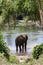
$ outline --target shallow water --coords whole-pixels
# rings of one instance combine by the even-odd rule
[[[35,45],[39,45],[39,44],[43,43],[43,32],[41,31],[32,31],[26,30],[26,27],[25,29],[21,30],[23,29],[17,30],[19,29],[5,31],[1,32],[3,33],[4,40],[9,48],[10,48],[10,52],[12,53],[16,53],[15,40],[15,38],[21,34],[27,34],[28,35],[27,48],[27,52],[30,53]]]

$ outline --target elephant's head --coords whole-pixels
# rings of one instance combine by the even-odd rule
[[[26,40],[28,40],[28,38],[27,34],[23,34],[20,36]]]

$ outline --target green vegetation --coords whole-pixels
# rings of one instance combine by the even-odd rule
[[[40,21],[41,23],[41,15],[39,10],[40,6],[39,8],[40,4],[42,9],[43,11],[43,0],[5,0],[7,1],[3,0],[0,0],[0,27],[4,25],[4,27],[6,23],[7,24],[9,28],[13,23],[14,28],[15,28],[17,23],[19,23],[19,20],[24,20],[24,22],[26,18],[26,22],[27,24],[28,20],[31,20],[35,22],[36,21]],[[40,2],[41,2],[42,3],[40,3]],[[39,4],[38,5],[38,3],[39,3]],[[11,6],[11,4],[12,4],[12,5]]]
[[[10,56],[9,58],[9,62],[18,64],[19,63],[19,59],[15,56]]]
[[[7,61],[7,59],[3,56],[3,54],[0,54],[1,58],[0,58],[0,63],[1,65],[39,65],[40,64],[40,65],[43,65],[43,54],[40,55],[38,60],[36,60],[32,58],[24,60],[24,62],[21,63],[21,62],[18,62],[19,61],[18,58],[16,58],[16,56],[13,57],[16,58],[15,60],[14,59],[12,59],[13,61],[10,62],[9,61]],[[11,59],[11,58],[10,58]],[[17,60],[17,61],[16,61]],[[28,61],[27,61],[28,60]]]
[[[40,56],[43,52],[43,43],[40,45],[36,45],[33,50],[33,54],[32,52],[33,56],[33,58],[38,59],[39,58],[39,54]]]
[[[38,5],[37,0],[5,0],[7,1],[3,0],[0,0],[0,16],[2,16],[2,22],[1,20],[2,25],[6,24],[7,22],[9,27],[11,23],[14,23],[15,27],[18,22],[18,18],[20,21],[20,19],[24,19],[27,18],[26,22],[29,20],[35,21],[36,20],[40,20],[39,8]],[[12,4],[12,5],[11,6],[11,4]]]
[[[43,11],[43,0],[41,0],[42,9]]]
[[[28,59],[28,63],[26,59],[25,62],[23,65],[43,65],[43,54],[41,54],[38,60],[36,60],[32,58],[31,57],[29,61]]]
[[[9,55],[9,50],[5,43],[3,39],[2,33],[0,31],[0,53],[4,53],[4,54],[8,59]]]

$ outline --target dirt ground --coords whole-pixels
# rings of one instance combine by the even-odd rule
[[[20,62],[24,62],[24,60],[29,59],[33,56],[30,56],[33,54],[25,53],[20,53],[22,54],[18,53],[20,54],[15,54],[18,58]]]

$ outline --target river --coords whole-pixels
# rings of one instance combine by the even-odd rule
[[[4,41],[5,41],[7,46],[8,46],[10,50],[10,54],[11,53],[15,54],[16,52],[15,41],[16,37],[20,35],[21,34],[27,34],[28,36],[27,47],[27,51],[28,53],[32,52],[34,46],[38,45],[42,43],[43,43],[43,34],[42,30],[36,30],[35,28],[35,31],[31,30],[27,29],[29,28],[18,27],[20,28],[17,27],[16,29],[6,30],[2,31],[4,39]]]

